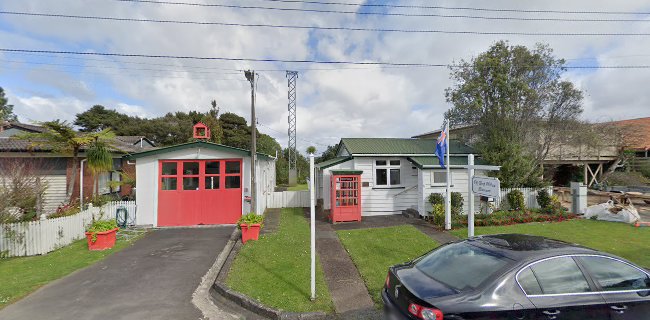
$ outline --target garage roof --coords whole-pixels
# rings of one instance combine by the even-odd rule
[[[242,149],[214,143],[202,141],[193,142],[182,144],[150,150],[131,154],[124,157],[129,160],[155,155],[176,151],[191,148],[202,148],[220,151],[225,151],[238,153],[244,156],[250,156],[251,153],[250,150]],[[268,160],[276,159],[274,157],[258,152],[257,155]]]

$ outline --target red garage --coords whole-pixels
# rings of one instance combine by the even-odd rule
[[[207,142],[200,141],[157,149],[130,155],[128,159],[136,162],[136,203],[138,207],[136,223],[140,225],[167,226],[179,226],[229,224],[235,224],[242,214],[252,211],[262,213],[266,208],[267,198],[275,188],[275,158],[262,154],[258,154],[256,167],[251,165],[250,151]],[[250,208],[250,173],[251,167],[255,168],[257,175],[257,209]]]

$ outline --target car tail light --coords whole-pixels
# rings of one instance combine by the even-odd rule
[[[386,288],[390,288],[390,271],[387,275],[385,282],[385,284]]]
[[[420,319],[427,320],[443,320],[443,315],[442,311],[434,308],[430,308],[424,307],[414,303],[410,303],[408,307],[408,312],[413,315]]]

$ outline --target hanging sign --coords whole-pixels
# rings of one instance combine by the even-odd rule
[[[496,198],[500,197],[500,181],[496,178],[478,176],[474,176],[472,179],[472,191],[477,194],[482,196]]]

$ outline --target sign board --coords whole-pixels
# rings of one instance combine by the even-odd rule
[[[482,196],[496,198],[500,197],[500,182],[497,178],[474,176],[472,179],[472,192]]]

